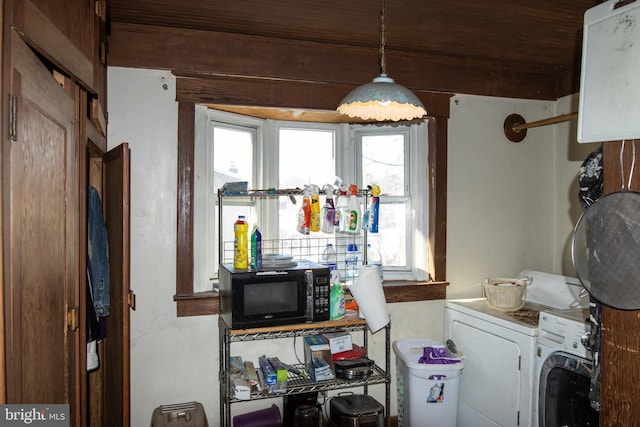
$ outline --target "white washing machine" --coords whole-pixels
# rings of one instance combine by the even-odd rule
[[[539,380],[538,390],[534,415],[538,420],[539,427],[555,427],[566,426],[597,427],[599,422],[598,412],[591,407],[589,396],[591,384],[592,358],[587,346],[590,332],[589,308],[540,312],[538,341],[536,348],[536,375]]]
[[[445,339],[451,339],[465,358],[465,365],[460,378],[458,427],[479,427],[516,426],[537,427],[537,420],[534,416],[534,402],[537,391],[537,379],[535,372],[539,312],[573,307],[588,306],[588,300],[580,297],[581,287],[577,279],[524,269],[517,277],[522,278],[529,277],[531,283],[527,290],[526,304],[521,310],[514,312],[504,312],[492,309],[481,298],[445,301]]]

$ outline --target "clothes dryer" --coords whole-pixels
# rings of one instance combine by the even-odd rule
[[[458,427],[537,426],[537,421],[534,417],[534,402],[537,391],[536,362],[536,349],[540,311],[588,306],[588,299],[580,297],[582,287],[577,279],[568,277],[524,269],[516,277],[530,280],[525,304],[520,310],[513,312],[498,311],[488,306],[482,298],[445,301],[445,339],[451,339],[465,357],[465,366],[462,372],[460,382],[458,420]]]
[[[599,413],[591,407],[589,396],[591,385],[592,359],[588,344],[590,331],[589,314],[588,308],[540,312],[538,341],[536,347],[536,375],[538,382],[534,411],[534,415],[540,427],[578,426],[589,427],[599,425]]]

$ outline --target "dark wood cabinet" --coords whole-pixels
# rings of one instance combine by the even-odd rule
[[[103,2],[73,0],[63,3],[53,0],[5,0],[3,20],[2,95],[2,288],[0,310],[1,340],[0,361],[4,360],[0,403],[70,404],[71,425],[129,425],[129,311],[133,300],[129,284],[129,148],[125,143],[107,152],[104,95],[106,91],[106,65],[100,54],[100,38],[104,36],[104,21],[94,9]],[[106,319],[108,335],[98,344],[100,368],[87,373],[87,189],[90,184],[98,190],[102,201],[109,242],[111,313]]]
[[[10,37],[11,60],[9,96],[10,102],[9,137],[3,148],[3,210],[4,267],[7,386],[7,402],[65,403],[74,393],[79,381],[79,296],[77,291],[79,280],[79,205],[77,152],[79,148],[75,125],[76,107],[74,98],[63,89],[16,32],[11,32]]]

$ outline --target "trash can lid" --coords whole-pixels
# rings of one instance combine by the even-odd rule
[[[403,339],[394,341],[393,348],[397,358],[399,360],[410,369],[448,371],[461,370],[463,367],[463,361],[461,358],[458,362],[452,363],[419,363],[419,359],[423,356],[425,347],[444,347],[443,343],[438,341],[426,339]]]

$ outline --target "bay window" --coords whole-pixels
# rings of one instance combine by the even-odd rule
[[[367,243],[381,253],[385,280],[424,280],[428,277],[426,236],[428,211],[425,163],[418,160],[427,158],[428,123],[424,122],[395,126],[383,126],[289,122],[259,119],[197,107],[196,157],[199,161],[195,176],[194,229],[207,231],[194,234],[194,288],[197,293],[214,289],[217,279],[219,251],[217,191],[226,182],[247,181],[250,189],[293,189],[313,185],[322,190],[326,183],[335,187],[338,176],[346,187],[353,183],[362,189],[375,184],[381,188],[379,232],[367,234]],[[340,233],[332,235],[316,232],[305,235],[296,232],[296,218],[301,205],[301,196],[297,196],[295,205],[287,196],[277,200],[252,200],[248,198],[225,198],[222,222],[223,260],[229,260],[233,238],[233,223],[239,215],[245,215],[251,224],[260,224],[264,240],[299,241],[300,246],[317,246],[317,250],[305,254],[317,262],[322,249],[328,241],[338,248],[346,247],[346,241],[353,237]],[[323,194],[320,203],[325,203]]]

